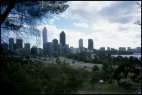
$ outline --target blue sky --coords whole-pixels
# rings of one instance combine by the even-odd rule
[[[66,3],[70,4],[69,5],[69,8],[64,12],[58,15],[56,15],[51,19],[49,19],[43,18],[43,21],[38,27],[42,35],[42,31],[44,27],[46,27],[48,31],[48,41],[50,42],[55,38],[59,40],[59,35],[62,30],[66,33],[66,41],[69,46],[78,47],[78,41],[81,37],[83,39],[83,43],[84,47],[88,47],[88,38],[92,38],[94,42],[94,47],[95,49],[99,49],[101,47],[110,47],[114,48],[123,47],[131,47],[133,48],[141,46],[141,27],[138,25],[134,24],[137,20],[141,19],[141,8],[139,8],[136,4],[137,1],[70,1]],[[42,48],[42,37],[40,37],[38,46]],[[35,37],[34,40],[30,40],[31,46],[36,44],[35,41],[36,43]]]

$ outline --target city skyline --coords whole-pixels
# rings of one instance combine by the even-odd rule
[[[141,28],[138,24],[134,24],[137,20],[141,19],[141,8],[139,8],[136,4],[137,1],[84,1],[86,2],[78,1],[70,1],[66,3],[70,4],[69,5],[69,8],[64,12],[58,15],[53,16],[53,18],[49,19],[43,18],[43,23],[39,24],[38,28],[41,32],[40,31],[41,35],[42,35],[42,31],[44,27],[46,27],[48,31],[48,42],[52,42],[53,39],[58,39],[59,42],[59,35],[61,31],[64,31],[66,35],[66,42],[71,46],[69,47],[73,47],[77,48],[78,46],[78,41],[81,37],[83,40],[83,45],[86,49],[88,46],[88,39],[93,39],[94,44],[93,48],[98,49],[101,47],[110,47],[118,49],[120,47],[129,47],[133,48],[142,46],[141,45]],[[32,45],[30,46],[36,45],[36,38],[31,36],[31,40],[28,42]],[[40,40],[41,39],[39,47],[42,48],[42,36],[41,36]],[[11,35],[13,36],[12,32]],[[85,15],[82,14],[87,14]]]
[[[66,34],[66,41],[72,46],[77,48],[78,46],[78,41],[81,37],[84,41],[84,47],[88,48],[88,39],[93,39],[94,43],[94,48],[98,49],[101,47],[111,47],[115,48],[122,47],[131,47],[133,48],[141,46],[141,27],[138,25],[134,24],[141,16],[140,8],[136,5],[136,1],[88,1],[84,2],[80,1],[73,1],[68,3],[70,7],[64,12],[59,15],[54,17],[46,23],[45,24],[47,25],[41,25],[41,30],[43,26],[46,26],[49,31],[49,36],[50,41],[54,38],[58,38],[59,33],[63,30]],[[87,14],[85,15],[82,14]]]

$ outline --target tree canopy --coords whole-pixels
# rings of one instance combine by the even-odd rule
[[[38,22],[41,22],[43,17],[50,18],[54,15],[57,14],[64,12],[69,6],[70,5],[67,5],[66,1],[30,1],[14,0],[15,1],[7,0],[2,0],[0,4],[1,6],[1,12],[0,19],[1,29],[4,29],[4,33],[5,31],[5,30],[19,31],[19,29],[23,28],[23,30],[29,29],[34,31],[38,31],[37,26]]]

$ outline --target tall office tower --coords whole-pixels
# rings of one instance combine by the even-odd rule
[[[22,48],[23,48],[23,40],[21,39],[16,39],[16,47],[17,49]]]
[[[53,51],[57,51],[58,49],[58,40],[57,39],[53,39],[52,43],[53,41]]]
[[[93,47],[93,40],[92,39],[88,39],[88,49],[91,49],[92,51]]]
[[[83,46],[83,39],[79,39],[79,48],[82,48]]]
[[[9,38],[9,48],[10,52],[13,52],[14,50],[14,39],[13,38]]]
[[[63,30],[60,34],[60,43],[64,46],[66,43],[66,39],[64,31]]]
[[[30,44],[29,43],[26,43],[25,42],[24,47],[26,54],[30,54]]]
[[[47,31],[46,27],[44,27],[43,32],[43,48],[44,50],[47,42]]]

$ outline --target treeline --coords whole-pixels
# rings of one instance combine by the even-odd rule
[[[56,63],[48,64],[43,64],[41,61],[40,63],[36,62],[28,62],[28,58],[27,60],[23,60],[23,58],[17,58],[11,57],[1,56],[0,71],[0,93],[17,94],[42,94],[46,93],[47,94],[63,94],[78,93],[76,92],[84,87],[82,86],[85,81],[89,81],[89,82],[92,87],[92,89],[96,89],[95,88],[96,83],[99,83],[100,80],[102,80],[106,83],[114,84],[115,79],[120,87],[121,86],[131,89],[129,88],[133,87],[133,83],[139,84],[141,79],[141,77],[140,70],[136,69],[134,65],[129,62],[131,61],[123,61],[120,64],[117,60],[115,63],[110,59],[106,59],[103,61],[103,65],[102,69],[101,69],[95,65],[94,66],[91,71],[87,71],[86,68],[74,68],[70,65],[67,63],[59,61],[58,57],[56,60]]]
[[[110,84],[114,82],[115,79],[120,87],[121,86],[122,86],[126,88],[129,88],[134,86],[134,84],[136,84],[140,85],[141,75],[141,60],[137,59],[139,58],[132,57],[132,56],[128,58],[126,57],[119,56],[115,57],[111,57],[111,55],[109,54],[100,53],[100,54],[94,56],[94,59],[91,59],[91,56],[89,54],[85,53],[80,53],[76,54],[68,55],[67,58],[71,58],[76,60],[81,61],[93,63],[102,64],[103,66],[102,65],[102,70],[98,70],[98,69],[97,65],[94,66],[92,70],[93,73],[91,74],[95,74],[92,77],[92,81],[96,81],[95,82],[101,79],[102,79],[106,82],[109,82]]]
[[[137,58],[132,56],[128,58],[126,57],[119,56],[115,57],[111,57],[111,55],[110,54],[102,53],[98,53],[95,55],[92,56],[95,58],[92,58],[91,54],[87,53],[76,53],[78,54],[73,54],[67,55],[67,58],[76,59],[74,60],[82,61],[88,63],[102,64],[105,63],[105,60],[110,60],[114,63],[120,63],[124,62],[129,63],[136,65],[142,65],[140,64],[141,62],[141,58],[140,60]]]

